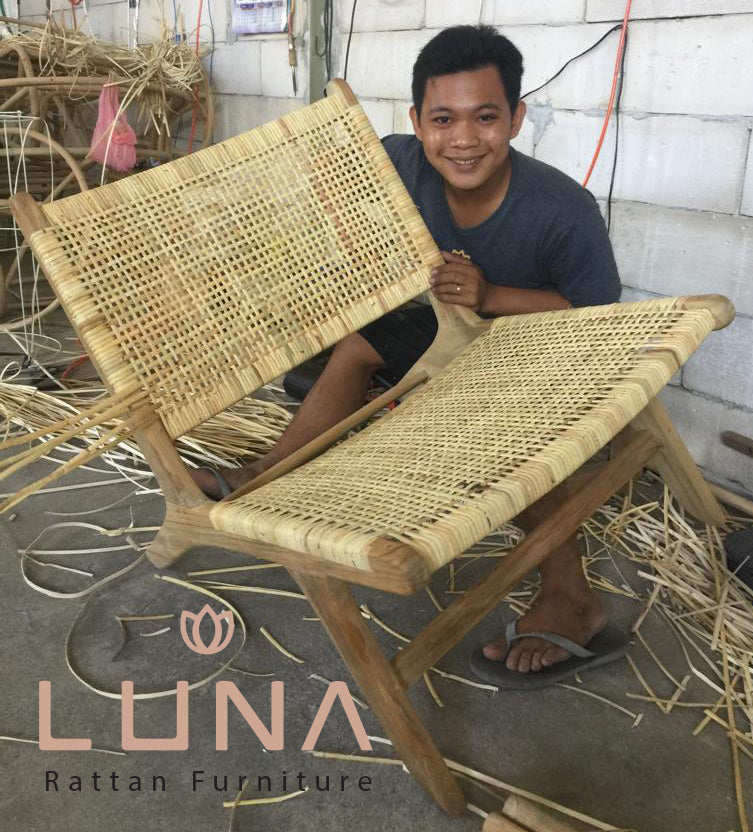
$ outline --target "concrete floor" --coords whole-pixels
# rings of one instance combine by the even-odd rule
[[[236,711],[231,707],[229,751],[214,751],[214,681],[190,694],[190,748],[184,752],[130,752],[123,757],[97,752],[43,752],[31,745],[0,741],[0,830],[86,832],[115,827],[123,832],[139,830],[329,830],[480,830],[481,820],[470,813],[454,820],[445,816],[400,768],[317,759],[299,750],[326,688],[308,675],[350,680],[319,624],[301,619],[312,614],[306,601],[229,592],[248,625],[249,639],[234,665],[256,673],[274,672],[273,678],[256,678],[227,671],[218,678],[233,680],[266,724],[269,714],[269,682],[285,681],[285,751],[266,752]],[[690,735],[702,712],[678,707],[668,718],[649,703],[626,699],[625,691],[642,692],[626,663],[620,662],[582,674],[582,686],[645,716],[635,729],[631,717],[577,692],[557,687],[530,693],[491,693],[435,677],[445,708],[439,709],[421,684],[414,689],[413,700],[445,756],[622,828],[651,832],[726,832],[738,829],[728,743],[721,729],[711,725],[697,739]],[[198,657],[183,645],[175,618],[169,633],[151,638],[138,636],[162,626],[153,622],[132,624],[126,645],[114,615],[199,611],[206,598],[155,579],[148,561],[83,601],[48,598],[24,584],[16,551],[51,523],[77,519],[114,529],[130,524],[149,526],[161,521],[160,498],[142,496],[98,514],[64,518],[50,515],[50,511],[84,512],[128,495],[133,486],[125,484],[32,497],[16,510],[17,518],[3,524],[0,595],[4,626],[0,657],[3,666],[0,735],[38,737],[38,681],[53,682],[53,734],[91,738],[94,748],[120,749],[120,702],[91,693],[65,667],[66,635],[71,627],[69,655],[84,677],[104,688],[118,690],[121,679],[134,680],[136,690],[166,688],[179,679],[199,679],[218,663],[215,657]],[[313,786],[315,776],[331,775],[337,788],[327,792],[312,791],[282,804],[239,809],[233,818],[221,801],[234,798],[238,776],[252,776],[246,797],[254,797],[257,775],[270,776],[273,794],[282,794],[284,771],[291,791],[299,770]],[[436,613],[425,593],[405,600],[370,591],[356,592],[378,615],[404,634],[416,633]],[[175,730],[175,699],[137,701],[136,736],[172,736]],[[672,672],[682,677],[687,670],[675,637],[657,618],[650,618],[642,630]],[[494,634],[509,613],[501,609],[488,618],[439,664],[446,670],[467,676],[466,652],[481,639]],[[101,538],[83,529],[49,531],[36,548],[48,550],[119,545],[124,539]],[[340,707],[334,707],[316,748],[359,753],[353,735]],[[103,575],[131,562],[131,552],[91,555],[39,556]],[[187,554],[170,573],[180,576],[193,569],[249,562],[237,555],[206,549]],[[61,591],[80,589],[90,580],[32,564],[30,576]],[[276,569],[223,577],[262,586],[296,589],[285,571]],[[626,626],[640,613],[640,603],[611,595],[605,598],[613,620]],[[660,696],[673,691],[639,646],[631,653]],[[273,649],[257,631],[263,625],[305,662],[299,666]],[[468,785],[469,799],[489,811],[496,799]],[[706,702],[715,697],[694,680],[685,700]],[[621,559],[618,565],[634,587],[642,587],[631,563]],[[368,734],[383,734],[370,711],[360,711]],[[434,575],[434,591],[447,604],[445,572]],[[59,793],[45,791],[46,770],[58,772]],[[112,477],[79,471],[65,483]],[[463,573],[468,583],[489,565],[481,561]],[[151,793],[152,776],[165,777],[166,792]],[[215,791],[212,776],[229,777],[227,792]],[[141,777],[143,792],[127,791],[130,775]],[[66,788],[73,774],[84,780],[81,793]],[[204,783],[192,791],[192,771],[204,771]],[[743,757],[743,778],[751,784],[753,766]],[[370,776],[371,792],[360,791],[357,778]],[[102,776],[100,793],[90,785],[93,771]],[[392,651],[395,640],[379,631],[379,640]],[[111,791],[110,772],[118,774],[120,791]],[[390,756],[390,749],[375,745],[373,754]],[[605,573],[617,578],[612,565],[605,561]],[[227,652],[239,644],[237,632]],[[339,776],[349,776],[341,792]]]

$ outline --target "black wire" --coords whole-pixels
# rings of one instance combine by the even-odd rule
[[[324,47],[322,51],[319,51],[318,45],[315,44],[315,52],[318,57],[325,59],[325,70],[328,82],[332,77],[332,41],[334,16],[333,7],[333,0],[325,0],[323,20],[324,38]]]
[[[624,82],[624,71],[626,55],[628,43],[628,31],[626,28],[623,52],[621,58],[620,72],[614,112],[615,112],[615,138],[613,159],[609,190],[607,200],[607,230],[609,234],[611,229],[612,209],[612,199],[616,175],[619,141],[620,109],[620,105]]]
[[[348,37],[346,51],[343,79],[347,81],[347,75],[349,55],[354,26],[354,19],[358,0],[353,0],[353,4],[351,13],[349,34]]]
[[[536,88],[525,93],[521,98],[521,100],[537,92],[559,76],[572,62],[589,53],[604,41],[612,33],[622,28],[622,24],[617,24],[606,32],[593,44],[585,50],[577,55],[569,59],[557,72],[541,85]]]
[[[327,76],[327,80],[332,79],[332,60],[333,38],[334,16],[334,0],[326,0],[325,11],[325,63]]]

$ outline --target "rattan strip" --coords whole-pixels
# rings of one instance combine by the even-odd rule
[[[32,236],[34,249],[83,342],[112,390],[138,385],[144,389],[172,437],[180,435],[282,373],[425,290],[431,266],[442,258],[360,106],[351,106],[338,94],[231,140],[119,182],[45,206],[43,210],[52,227]]]
[[[216,528],[314,554],[368,571],[368,545],[385,536],[415,546],[432,569],[438,568],[563,481],[628,423],[667,382],[713,327],[708,311],[678,309],[675,298],[499,319],[492,328],[420,391],[375,424],[300,469],[237,500],[214,507],[211,517]]]

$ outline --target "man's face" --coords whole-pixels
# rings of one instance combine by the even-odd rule
[[[512,115],[497,67],[489,66],[481,69],[432,77],[427,83],[420,118],[412,106],[410,113],[416,135],[422,143],[427,158],[452,188],[466,191],[473,190],[502,178],[509,153],[509,141],[519,133],[525,113],[525,104],[521,101]]]

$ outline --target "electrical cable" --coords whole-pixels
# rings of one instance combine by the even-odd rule
[[[324,22],[325,28],[325,64],[327,76],[327,81],[331,80],[333,73],[332,55],[333,43],[334,11],[334,0],[326,0],[325,7],[325,18]]]
[[[353,3],[351,13],[349,33],[347,43],[344,68],[343,79],[347,80],[348,63],[352,37],[354,28],[354,19],[358,0],[353,0]]]
[[[332,77],[332,43],[334,12],[333,9],[333,0],[325,0],[323,16],[324,44],[323,51],[319,51],[319,47],[315,45],[315,52],[317,56],[325,59],[325,71],[328,82]]]
[[[581,186],[586,187],[598,159],[610,121],[615,98],[618,81],[621,73],[622,60],[627,34],[628,24],[632,0],[627,0],[622,26],[621,36],[618,47],[609,102],[603,123],[596,149]]]
[[[624,47],[621,60],[619,84],[615,104],[615,137],[613,159],[609,190],[607,200],[607,218],[606,222],[608,234],[611,230],[612,210],[612,200],[616,174],[618,156],[619,140],[620,112],[620,106],[624,83],[624,68],[628,42],[628,33],[626,30]]]
[[[525,93],[520,99],[524,99],[533,94],[541,90],[559,76],[571,63],[589,53],[602,43],[612,33],[621,29],[621,24],[617,24],[608,30],[596,41],[590,46],[582,52],[569,59],[556,73],[538,87]]]

